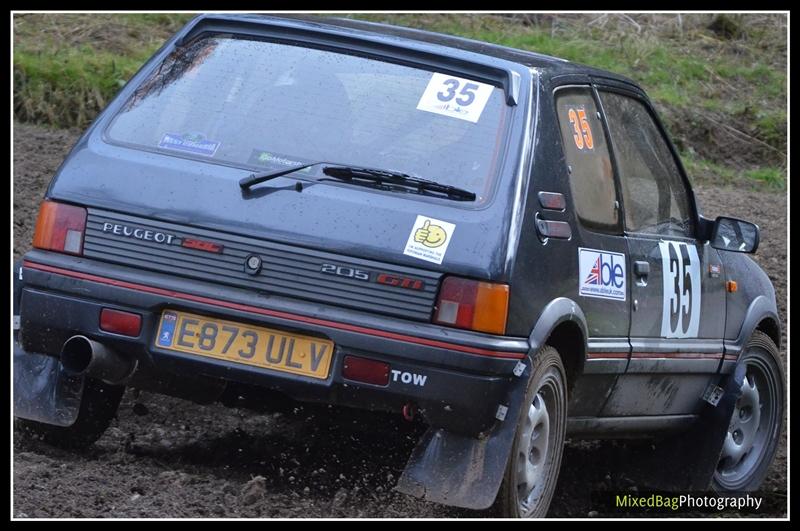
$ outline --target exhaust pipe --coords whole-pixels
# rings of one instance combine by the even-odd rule
[[[118,353],[105,347],[105,346],[82,335],[76,335],[67,340],[63,345],[60,358],[62,366],[68,374],[77,376],[81,375],[99,379],[110,384],[119,384],[130,376],[134,371],[137,365],[136,360],[125,358]]]

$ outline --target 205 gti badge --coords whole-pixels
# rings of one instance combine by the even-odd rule
[[[672,241],[663,241],[659,243],[662,264],[663,278],[663,302],[661,336],[667,338],[676,338],[697,337],[698,333],[701,307],[701,285],[700,262],[696,247],[685,243]]]

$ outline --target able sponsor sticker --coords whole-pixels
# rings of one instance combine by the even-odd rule
[[[182,134],[172,133],[166,133],[157,146],[161,148],[185,152],[208,157],[213,157],[221,143],[219,142],[206,139],[204,135],[199,133],[186,133]]]
[[[403,254],[441,265],[444,258],[456,225],[430,217],[418,215],[409,235]]]
[[[579,248],[579,295],[589,297],[601,298],[626,301],[626,263],[624,254],[592,249]]]
[[[491,85],[482,83],[476,81],[439,73],[433,73],[429,82],[417,105],[417,109],[477,123],[495,87]]]

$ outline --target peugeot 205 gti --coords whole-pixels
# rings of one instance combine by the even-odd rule
[[[39,211],[33,246],[14,270],[18,345],[14,354],[15,412],[20,428],[62,446],[81,447],[94,442],[111,422],[126,386],[198,401],[267,408],[282,399],[411,413],[417,410],[427,427],[395,488],[438,503],[477,509],[493,507],[506,517],[546,516],[558,476],[565,437],[661,437],[693,445],[668,461],[686,488],[734,492],[758,488],[775,454],[784,410],[784,378],[777,351],[781,336],[774,290],[766,275],[748,255],[758,248],[759,227],[746,221],[702,216],[679,158],[644,91],[628,78],[543,55],[427,32],[348,20],[242,15],[205,15],[194,19],[156,52],[84,133],[54,177]]]

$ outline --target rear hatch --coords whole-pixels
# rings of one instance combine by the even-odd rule
[[[81,141],[62,168],[47,195],[89,206],[84,252],[87,257],[202,280],[419,320],[428,320],[443,273],[495,280],[504,275],[514,189],[501,179],[508,154],[512,111],[500,87],[465,77],[284,43],[209,33],[174,50],[106,111],[96,130]],[[474,192],[475,201],[465,201],[404,187],[384,188],[334,179],[322,172],[327,163],[393,170]],[[323,163],[242,190],[237,182],[246,176],[317,162]],[[262,262],[258,271],[247,270],[247,258],[255,256]]]

